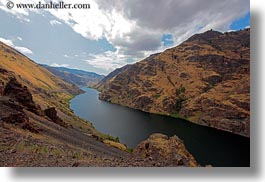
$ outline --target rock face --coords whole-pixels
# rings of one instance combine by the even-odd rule
[[[133,151],[133,155],[154,161],[155,161],[155,164],[159,164],[162,166],[178,166],[195,167],[199,166],[195,159],[194,158],[186,149],[182,141],[176,136],[171,137],[169,138],[165,135],[156,133],[158,134],[152,134],[147,140],[143,141],[139,144],[137,146]]]
[[[5,96],[11,97],[14,100],[18,102],[22,105],[28,110],[35,113],[36,114],[41,115],[42,113],[40,106],[36,105],[33,101],[32,95],[31,94],[27,88],[26,86],[22,86],[15,78],[10,78],[9,82],[6,85],[4,89],[3,94]]]
[[[0,96],[3,96],[4,92],[4,83],[2,82],[0,82]]]
[[[25,130],[27,130],[33,133],[38,133],[40,132],[39,128],[34,125],[34,124],[30,122],[28,117],[27,117],[25,113],[22,112],[18,113],[12,114],[7,117],[1,119],[0,121],[7,123],[16,125],[21,128]]]
[[[65,127],[66,128],[72,127],[72,126],[66,123],[60,118],[57,116],[57,112],[55,108],[53,106],[52,108],[48,108],[44,110],[45,115],[49,118],[55,123],[60,125],[61,126]]]
[[[44,112],[46,116],[47,116],[52,120],[56,120],[57,118],[57,110],[56,112],[55,108],[47,108],[49,109],[45,109]]]
[[[122,105],[147,112],[163,114],[184,118],[195,123],[228,131],[245,136],[249,136],[250,117],[250,74],[250,28],[245,30],[234,32],[222,33],[211,30],[201,34],[196,34],[178,46],[173,48],[168,49],[161,53],[152,55],[145,59],[132,65],[127,66],[111,73],[96,86],[101,92],[99,98],[103,100]]]

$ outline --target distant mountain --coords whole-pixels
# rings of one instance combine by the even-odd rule
[[[196,34],[191,37],[178,46],[168,49],[161,53],[152,55],[145,59],[132,65],[124,67],[114,71],[103,79],[96,87],[101,91],[100,99],[132,108],[152,113],[157,113],[174,117],[180,117],[195,123],[228,131],[245,136],[249,136],[250,119],[250,29],[247,29],[239,31],[223,33],[211,30],[200,34]]]
[[[65,81],[69,83],[71,83],[81,87],[82,86],[92,86],[96,84],[104,78],[104,75],[100,75],[93,72],[88,72],[80,70],[67,68],[63,67],[53,67],[46,65],[40,65],[47,69],[55,75],[61,78]]]

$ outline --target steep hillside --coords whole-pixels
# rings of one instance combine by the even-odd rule
[[[130,68],[132,66],[130,65],[126,65],[113,71],[103,78],[96,86],[97,89],[99,90],[103,89],[108,86],[108,85],[112,80],[112,78],[114,78],[119,74],[124,71]]]
[[[82,93],[82,91],[78,89],[75,85],[70,84],[63,81],[41,66],[40,66],[12,48],[0,42],[0,68],[9,72],[9,74],[16,78],[20,83],[27,87],[32,94],[35,101],[43,108],[50,106],[54,106],[58,107],[62,109],[66,109],[65,105],[70,98],[74,95]],[[1,80],[6,84],[10,76],[6,78],[3,73]]]
[[[117,165],[114,161],[120,158],[127,158],[127,153],[118,149],[108,146],[99,141],[105,138],[105,136],[96,131],[91,123],[82,120],[73,114],[69,107],[68,102],[74,95],[82,93],[76,86],[65,82],[14,49],[0,42],[0,155],[0,166],[77,166],[81,165],[81,160],[85,166],[106,166]]]
[[[117,74],[110,75],[96,86],[101,92],[100,99],[104,100],[147,112],[169,115],[173,117],[181,117],[198,124],[204,125],[228,131],[249,137],[250,115],[249,101],[250,97],[250,29],[246,29],[241,31],[222,33],[211,30],[201,34],[196,34],[178,46],[168,49],[161,53],[153,55],[141,61],[127,67],[120,69]]]
[[[84,86],[92,86],[96,84],[101,81],[104,77],[105,76],[101,75],[91,72],[81,71],[83,70],[72,69],[61,67],[53,67],[46,65],[41,65],[43,66],[55,75],[59,77],[65,81],[69,83],[74,84],[81,87]]]

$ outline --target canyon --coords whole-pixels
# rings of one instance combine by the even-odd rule
[[[184,119],[194,123],[227,131],[244,136],[250,137],[250,28],[244,30],[227,32],[223,33],[212,30],[207,31],[203,33],[196,34],[177,46],[168,49],[163,52],[154,54],[134,64],[125,66],[114,71],[105,77],[96,87],[101,92],[99,98],[106,101],[139,110],[146,112],[170,116]]]

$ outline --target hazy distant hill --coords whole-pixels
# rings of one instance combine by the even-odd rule
[[[41,65],[43,66],[51,72],[57,76],[61,78],[66,82],[74,84],[78,86],[92,86],[96,84],[104,78],[104,76],[102,75],[97,74],[93,72],[88,72],[81,70],[73,69],[62,67],[53,67],[46,65]]]

